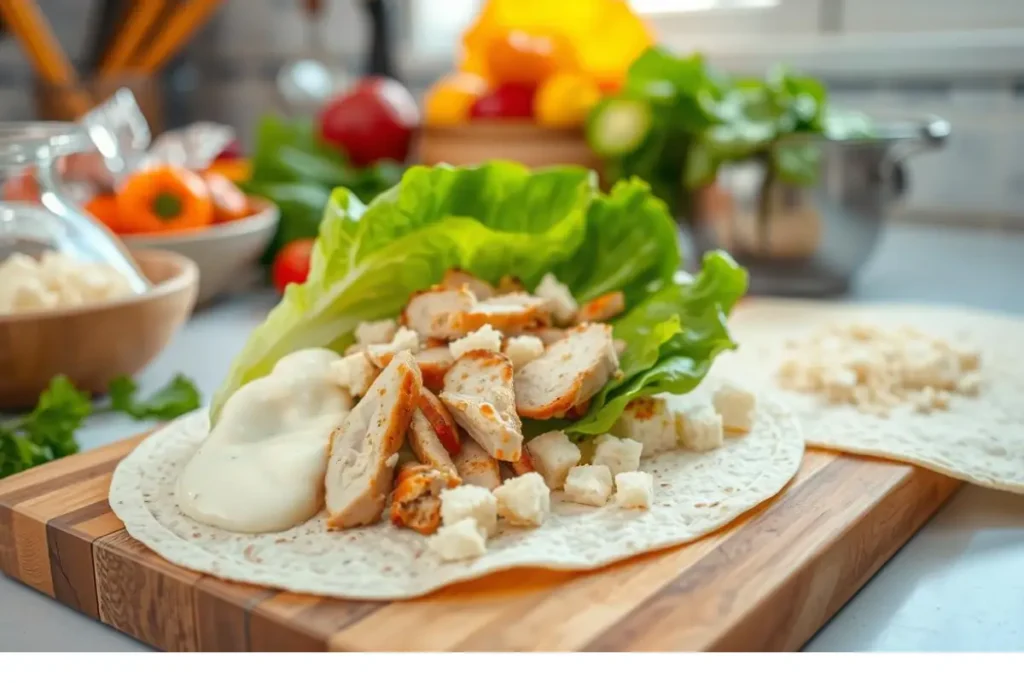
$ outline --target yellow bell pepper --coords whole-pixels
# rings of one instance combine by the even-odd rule
[[[489,90],[489,85],[486,80],[473,74],[458,73],[445,76],[439,80],[427,91],[424,101],[424,117],[427,125],[439,126],[456,125],[468,121],[469,111],[475,101]]]
[[[535,35],[564,37],[572,46],[580,69],[596,81],[619,80],[631,62],[655,42],[650,29],[625,0],[486,0],[475,21],[463,35],[463,55],[459,70],[493,79],[487,62],[491,43],[516,30]]]
[[[551,127],[569,127],[582,126],[590,109],[601,98],[601,92],[597,84],[587,76],[572,72],[563,72],[553,76],[542,83],[536,94],[534,104],[536,118],[539,125]]]

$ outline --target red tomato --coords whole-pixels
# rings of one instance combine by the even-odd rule
[[[321,111],[318,118],[319,130],[322,139],[342,150],[356,166],[366,166],[385,159],[403,162],[408,155],[413,135],[420,122],[420,111],[412,94],[398,81],[381,77],[371,77],[362,80],[351,90],[331,100]]]
[[[310,238],[291,241],[280,250],[274,260],[272,267],[272,279],[275,289],[282,294],[289,283],[303,283],[308,276],[314,239]]]
[[[496,88],[476,101],[470,109],[470,119],[478,119],[533,118],[535,87],[509,83]]]

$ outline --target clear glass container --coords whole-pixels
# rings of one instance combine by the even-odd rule
[[[75,154],[96,151],[94,137],[86,125],[78,123],[52,122],[0,122],[0,177],[7,181],[30,175],[38,186],[38,201],[0,201],[0,258],[13,251],[31,253],[46,249],[56,250],[82,261],[108,264],[123,274],[137,293],[145,292],[151,285],[138,268],[125,246],[78,205],[61,182],[57,168],[59,159]]]

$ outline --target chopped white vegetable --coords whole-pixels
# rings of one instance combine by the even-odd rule
[[[460,339],[453,341],[448,345],[452,356],[456,359],[474,350],[483,350],[495,352],[500,352],[502,337],[501,333],[493,328],[489,323]]]
[[[363,396],[381,371],[369,359],[365,353],[360,352],[345,357],[332,363],[330,369],[335,382],[343,388],[348,390],[354,397]]]
[[[642,450],[642,444],[631,439],[622,439],[606,434],[595,438],[595,451],[592,464],[607,466],[614,477],[621,473],[636,471],[639,466]]]
[[[709,405],[699,405],[677,414],[677,426],[682,444],[687,449],[700,452],[708,451],[722,446],[724,441],[722,417]]]
[[[454,524],[441,527],[427,542],[431,550],[440,556],[443,560],[448,562],[472,559],[483,555],[486,551],[486,539],[482,530],[473,518],[464,518]]]
[[[567,325],[573,322],[579,307],[577,302],[572,295],[568,287],[562,283],[552,274],[548,273],[544,275],[535,290],[534,295],[547,301],[548,309],[557,323]]]
[[[647,457],[676,448],[678,444],[675,416],[665,400],[659,397],[643,397],[630,402],[623,414],[612,428],[611,433],[616,436],[633,440],[642,444],[642,456]]]
[[[654,494],[653,477],[650,473],[636,471],[632,472],[621,472],[614,477],[616,491],[615,496],[615,502],[619,507],[649,509],[652,503]]]
[[[579,464],[581,457],[580,449],[561,431],[551,431],[536,437],[527,443],[527,447],[532,457],[534,468],[540,473],[549,489],[554,490],[561,489],[571,468]]]
[[[463,485],[455,488],[443,490],[440,494],[442,522],[444,526],[450,526],[466,519],[471,519],[480,527],[487,536],[493,535],[497,527],[497,500],[491,491],[483,487],[474,485]]]
[[[565,499],[571,502],[598,507],[606,504],[612,492],[613,481],[611,473],[607,466],[599,465],[583,465],[574,467],[569,471],[565,484]]]
[[[541,526],[550,512],[550,490],[539,473],[530,472],[508,480],[492,492],[498,503],[498,515],[513,526]]]
[[[544,351],[544,345],[540,338],[530,335],[521,335],[509,339],[506,343],[505,354],[512,362],[514,368],[519,368],[534,360],[542,355]]]

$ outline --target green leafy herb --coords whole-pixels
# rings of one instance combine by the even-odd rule
[[[861,115],[835,111],[828,106],[826,87],[813,78],[775,66],[764,79],[728,78],[712,70],[699,53],[681,58],[658,46],[646,51],[630,66],[622,92],[602,100],[592,111],[587,124],[588,140],[595,151],[605,159],[606,171],[612,180],[641,177],[673,211],[686,213],[690,191],[713,182],[722,164],[756,158],[768,162],[770,178],[786,183],[805,185],[816,181],[820,160],[818,144],[799,138],[806,134],[840,140],[870,136],[870,122]]]
[[[270,263],[280,247],[295,239],[316,236],[319,223],[333,188],[345,186],[363,202],[367,202],[399,181],[404,167],[389,161],[383,161],[365,168],[358,168],[350,164],[341,152],[317,139],[312,121],[303,119],[285,120],[269,115],[262,118],[256,130],[252,166],[252,177],[241,186],[248,193],[263,197],[277,204],[281,213],[278,231],[263,257],[264,263]]]
[[[137,399],[135,382],[127,377],[116,378],[110,385],[108,402],[95,407],[87,394],[79,390],[62,374],[53,378],[48,388],[41,395],[34,410],[26,416],[0,422],[0,478],[76,453],[80,449],[75,434],[90,415],[106,412],[124,413],[137,420],[152,418],[169,420],[196,409],[200,404],[200,396],[194,385],[182,375],[175,376],[170,383],[145,400]]]

